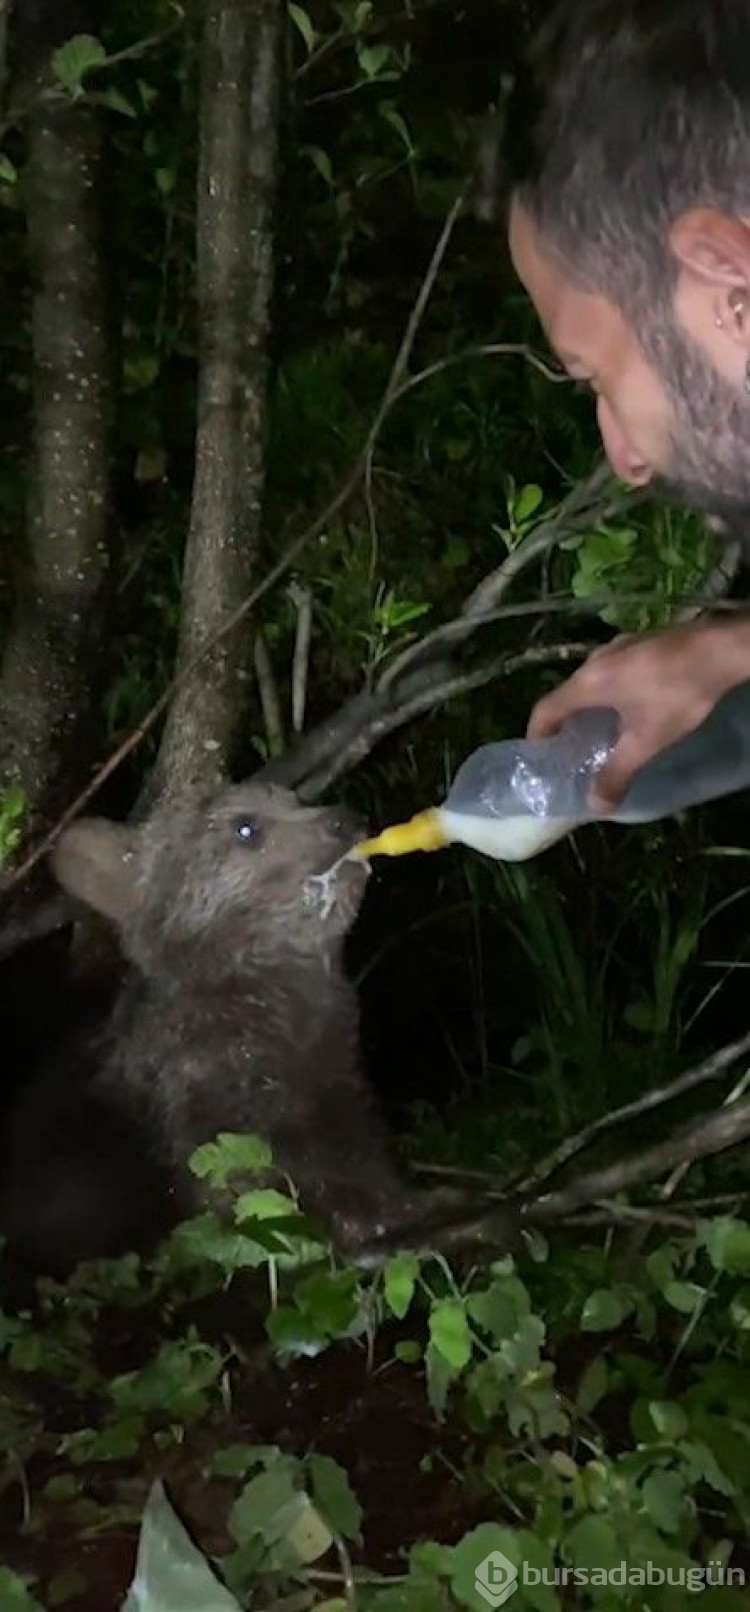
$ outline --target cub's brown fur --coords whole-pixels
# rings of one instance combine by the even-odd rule
[[[195,1209],[197,1185],[185,1165],[194,1148],[223,1131],[255,1132],[270,1141],[275,1161],[296,1182],[304,1208],[326,1222],[334,1241],[349,1253],[384,1236],[393,1225],[420,1218],[441,1196],[408,1193],[389,1163],[387,1138],[361,1067],[357,994],[344,972],[343,945],[367,886],[365,867],[344,862],[328,885],[314,884],[351,845],[357,826],[332,808],[303,809],[287,790],[254,782],[227,787],[208,801],[158,812],[137,829],[100,819],[82,820],[64,834],[53,856],[56,875],[67,891],[114,923],[131,971],[104,1036],[88,1046],[73,1087],[60,1076],[30,1091],[10,1132],[1,1228],[47,1263],[117,1252],[157,1228],[164,1217],[166,1188],[173,1217]]]

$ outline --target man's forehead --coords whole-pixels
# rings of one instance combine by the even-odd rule
[[[509,248],[515,271],[534,304],[547,338],[564,365],[568,366],[597,362],[603,347],[623,334],[617,327],[623,323],[616,309],[603,296],[583,289],[567,274],[563,265],[545,245],[533,220],[518,203],[513,202],[509,218]]]

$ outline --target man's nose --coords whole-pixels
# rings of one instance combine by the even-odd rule
[[[614,473],[620,480],[633,486],[642,486],[647,484],[653,473],[652,468],[636,452],[617,422],[606,400],[600,396],[597,400],[597,416],[599,428],[607,458]]]

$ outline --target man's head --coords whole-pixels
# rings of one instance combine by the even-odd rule
[[[733,526],[750,516],[750,0],[563,0],[528,53],[508,107],[504,142],[510,187],[510,248],[516,268],[534,302],[553,347],[572,374],[590,383],[597,394],[599,426],[613,469],[626,480],[653,484],[661,493],[724,517]]]

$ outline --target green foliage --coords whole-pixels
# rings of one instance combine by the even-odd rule
[[[425,1388],[439,1427],[466,1430],[463,1480],[481,1497],[483,1519],[452,1545],[438,1539],[412,1543],[404,1573],[380,1578],[360,1562],[368,1515],[342,1464],[324,1446],[297,1451],[226,1439],[235,1355],[203,1339],[193,1323],[173,1328],[180,1303],[195,1290],[179,1231],[153,1260],[84,1268],[67,1287],[44,1284],[37,1313],[3,1318],[1,1343],[7,1365],[25,1381],[63,1385],[70,1402],[70,1431],[33,1434],[57,1469],[33,1501],[37,1530],[51,1507],[75,1529],[102,1529],[103,1511],[86,1493],[88,1470],[107,1471],[135,1461],[147,1471],[153,1452],[179,1448],[197,1429],[214,1444],[205,1477],[223,1488],[230,1548],[215,1562],[190,1538],[160,1483],[151,1489],[142,1521],[138,1571],[125,1606],[133,1612],[160,1612],[174,1606],[265,1608],[308,1583],[312,1606],[335,1606],[350,1551],[358,1597],[373,1612],[480,1608],[481,1581],[499,1587],[517,1573],[516,1604],[530,1608],[643,1606],[643,1585],[658,1612],[687,1607],[712,1561],[712,1606],[732,1612],[736,1593],[722,1577],[750,1523],[750,1481],[746,1453],[750,1429],[750,1370],[746,1358],[750,1223],[728,1213],[666,1240],[651,1237],[646,1258],[629,1268],[616,1241],[589,1239],[578,1249],[539,1247],[527,1265],[506,1257],[458,1277],[442,1257],[399,1255],[369,1277],[341,1265],[322,1249],[307,1270],[291,1267],[267,1317],[267,1334],[281,1361],[328,1351],[333,1358],[354,1339],[379,1337],[389,1316],[410,1317],[413,1348],[396,1348],[401,1372],[426,1372]],[[137,1368],[113,1376],[97,1358],[95,1337],[101,1303],[118,1301],[127,1314],[159,1309],[173,1329]],[[230,1138],[198,1156],[224,1188],[233,1168],[273,1168],[270,1154],[253,1139]],[[279,1209],[273,1189],[260,1187],[249,1224]],[[8,1568],[5,1575],[20,1608],[37,1604]],[[30,1453],[22,1438],[8,1405],[6,1443]],[[216,1274],[219,1288],[232,1278],[233,1265]],[[107,1512],[132,1517],[132,1501]],[[409,1546],[408,1508],[404,1511],[404,1546]],[[671,1387],[680,1361],[680,1392]],[[206,1274],[199,1244],[195,1264]],[[245,1236],[242,1218],[231,1236]]]
[[[20,789],[13,787],[6,790],[0,797],[0,869],[8,862],[20,843],[26,806],[24,795]]]
[[[599,612],[602,620],[624,632],[654,630],[669,623],[679,602],[698,594],[711,566],[712,542],[704,523],[695,517],[658,509],[647,520],[621,527],[602,526],[562,543],[561,548],[574,554],[575,562],[570,585],[575,598],[609,600]]]
[[[29,1581],[20,1577],[6,1568],[0,1567],[0,1605],[9,1612],[42,1612],[40,1604],[33,1595],[29,1586]]]
[[[99,67],[106,61],[107,51],[99,39],[91,35],[81,34],[73,37],[55,52],[52,59],[52,68],[54,75],[71,96],[75,98],[82,93],[84,79],[91,70]]]

